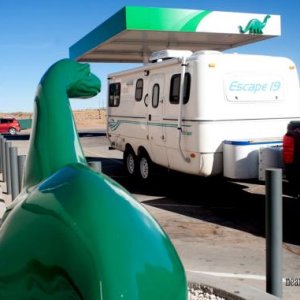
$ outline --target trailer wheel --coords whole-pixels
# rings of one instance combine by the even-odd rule
[[[124,159],[123,157],[125,167],[127,172],[130,176],[133,176],[136,172],[136,157],[132,150],[126,150],[124,153]]]
[[[141,154],[139,157],[139,176],[144,180],[149,180],[152,174],[152,163],[148,155],[144,154]]]

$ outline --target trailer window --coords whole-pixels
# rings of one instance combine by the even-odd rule
[[[138,79],[136,83],[135,96],[135,100],[137,101],[141,101],[143,94],[143,79],[139,78],[141,79]]]
[[[152,104],[153,108],[157,108],[159,103],[159,95],[160,89],[159,84],[154,84],[153,88],[152,89]]]
[[[109,86],[109,106],[111,107],[115,107],[119,106],[120,102],[121,84],[119,83],[111,83]]]
[[[181,74],[176,74],[172,76],[171,80],[170,89],[170,93],[169,97],[170,103],[175,104],[179,104],[180,90],[180,86]],[[183,104],[186,104],[189,100],[190,93],[191,77],[190,73],[185,73],[184,85],[184,89]]]

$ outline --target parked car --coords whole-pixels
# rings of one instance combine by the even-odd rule
[[[14,135],[21,130],[19,122],[14,118],[0,118],[0,133],[9,133],[10,135]]]

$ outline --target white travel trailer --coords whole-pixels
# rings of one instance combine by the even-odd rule
[[[79,61],[98,62],[144,62],[143,66],[133,69],[108,75],[108,120],[107,135],[113,148],[123,151],[127,169],[130,174],[138,173],[145,179],[151,174],[151,162],[179,171],[202,176],[211,176],[224,173],[225,177],[238,178],[250,178],[257,170],[252,170],[251,175],[238,172],[257,162],[257,152],[260,147],[279,144],[290,120],[300,120],[299,82],[296,67],[291,60],[281,57],[229,54],[220,51],[278,36],[281,32],[279,15],[225,12],[202,10],[136,7],[126,6],[70,47],[70,57]],[[165,51],[161,49],[175,49]]]
[[[253,145],[280,143],[289,121],[300,118],[299,82],[296,68],[293,62],[287,58],[279,57],[232,54],[226,54],[215,51],[201,51],[192,53],[188,51],[161,51],[150,57],[150,63],[138,68],[108,75],[108,137],[113,148],[123,151],[127,170],[131,174],[137,171],[144,179],[149,176],[152,162],[165,167],[186,173],[207,176],[220,174],[223,170],[223,146],[225,141],[247,141]]]

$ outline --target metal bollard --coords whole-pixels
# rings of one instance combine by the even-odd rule
[[[282,299],[282,227],[282,169],[267,169],[266,172],[266,291]]]
[[[0,133],[0,173],[3,173],[3,155],[2,148],[3,150],[2,145],[4,142],[4,138]]]
[[[17,149],[16,147],[13,147],[9,148],[10,163],[11,177],[11,190],[12,200],[13,200],[18,196],[19,192],[19,185],[18,166],[18,158]]]
[[[23,190],[22,189],[23,175],[26,158],[26,155],[19,155],[18,158],[18,173],[19,187],[19,191]]]
[[[5,175],[6,185],[6,192],[7,194],[11,194],[11,176],[10,161],[10,157],[9,148],[11,148],[12,144],[11,142],[6,142],[5,145],[5,161],[6,171]]]
[[[95,172],[100,173],[102,172],[102,165],[101,161],[92,161],[88,162],[89,165]]]
[[[3,138],[3,141],[1,145],[2,161],[2,169],[3,167],[2,176],[2,182],[5,182],[6,180],[6,153],[5,148],[6,140],[7,139]]]

